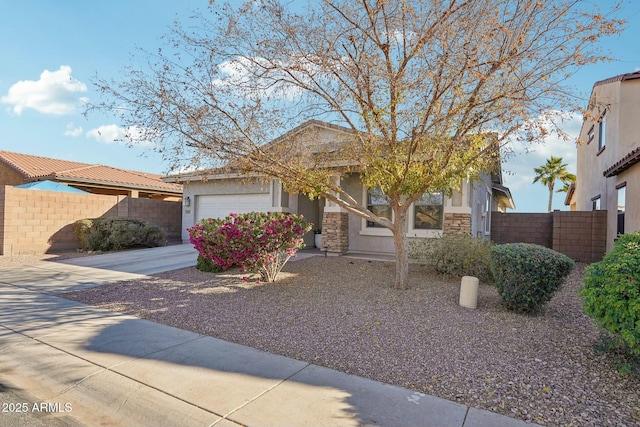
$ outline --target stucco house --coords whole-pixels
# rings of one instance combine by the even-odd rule
[[[128,170],[97,164],[91,164],[6,151],[0,151],[0,185],[8,185],[13,186],[32,182],[49,180],[55,182],[71,186],[93,194],[114,195],[120,195],[135,198],[147,198],[163,200],[180,200],[182,196],[182,188],[179,184],[163,182],[160,175]]]
[[[334,203],[323,199],[312,200],[304,194],[287,194],[278,179],[267,179],[230,173],[225,169],[209,169],[165,177],[164,181],[183,184],[183,240],[188,241],[187,228],[208,217],[223,217],[233,212],[240,213],[255,211],[289,212],[303,215],[318,228],[322,227],[323,247],[331,254],[341,254],[349,252],[395,253],[391,231],[345,211]],[[503,211],[507,208],[515,208],[508,188],[502,186],[501,173],[484,174],[479,181],[464,183],[460,191],[455,191],[450,198],[441,193],[427,194],[410,208],[406,232],[409,239],[439,237],[444,233],[459,231],[471,233],[476,236],[490,237],[491,211]],[[308,121],[286,133],[288,138],[298,138],[301,143],[326,147],[350,136],[352,131],[346,128],[317,120]],[[341,180],[341,186],[353,197],[359,200],[379,216],[390,210],[382,196],[374,189],[368,189],[363,186],[357,173],[344,173],[335,177]],[[314,246],[314,237],[311,231],[305,238],[306,246]]]
[[[640,231],[640,148],[640,71],[616,76],[596,82],[593,87],[588,107],[588,112],[584,118],[577,147],[577,165],[576,182],[567,195],[565,202],[573,210],[607,210],[607,250],[611,249],[618,234]]]

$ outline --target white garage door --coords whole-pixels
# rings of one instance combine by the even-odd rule
[[[231,213],[245,213],[255,211],[263,211],[265,212],[270,210],[270,194],[261,194],[222,195],[201,195],[196,197],[196,223],[204,218],[223,218],[227,216]]]

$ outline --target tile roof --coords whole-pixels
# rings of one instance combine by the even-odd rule
[[[619,174],[628,169],[632,166],[640,162],[640,147],[633,150],[619,160],[610,167],[603,172],[603,176],[608,178]]]
[[[626,73],[618,75],[602,80],[598,81],[594,83],[594,87],[610,83],[622,81],[634,80],[640,78],[640,71],[636,71],[634,72]]]
[[[182,194],[182,186],[178,184],[168,183],[161,180],[161,175],[121,169],[98,164],[90,164],[18,153],[0,150],[0,160],[18,172],[28,181],[33,181],[41,179],[48,179],[56,181],[82,183],[90,186],[91,184],[105,186],[143,190],[150,190],[178,194]]]

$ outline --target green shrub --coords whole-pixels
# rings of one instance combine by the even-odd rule
[[[423,239],[411,242],[409,252],[410,257],[423,265],[431,267],[441,274],[460,277],[467,275],[476,277],[483,282],[492,282],[491,264],[491,242],[485,239],[475,238],[468,234],[449,234],[439,238]]]
[[[162,228],[152,223],[143,220],[115,217],[117,218],[106,218],[84,219],[75,222],[73,226],[74,234],[83,250],[94,251],[105,251],[118,250],[139,247],[150,247],[163,246],[166,242],[166,236]]]
[[[524,243],[517,243],[513,244],[496,245],[491,248],[491,266],[497,289],[506,307],[511,310],[523,313],[532,313],[541,309],[561,287],[566,276],[570,273],[574,266],[574,262],[566,256],[543,246]]]
[[[584,310],[591,317],[603,328],[620,337],[633,353],[640,355],[640,231],[632,234],[621,235],[611,251],[600,262],[592,264],[586,269],[585,278],[585,284],[581,291]]]
[[[93,219],[82,219],[73,223],[73,227],[72,225],[74,235],[83,250],[89,250],[89,246],[88,237],[90,233],[93,223]]]
[[[198,254],[196,268],[197,269],[204,272],[210,272],[217,273],[223,271],[223,267],[215,263],[211,260],[202,256],[201,254]]]

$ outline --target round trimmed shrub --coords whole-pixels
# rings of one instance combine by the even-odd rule
[[[585,284],[581,291],[584,311],[591,317],[603,328],[620,337],[633,353],[640,355],[640,231],[632,234],[621,235],[611,251],[605,255],[602,261],[590,265],[585,271]]]
[[[539,245],[523,243],[498,245],[491,247],[491,265],[496,287],[506,307],[511,310],[522,313],[533,313],[539,311],[561,287],[566,277],[572,270],[574,266],[574,261],[564,255],[545,247]]]

